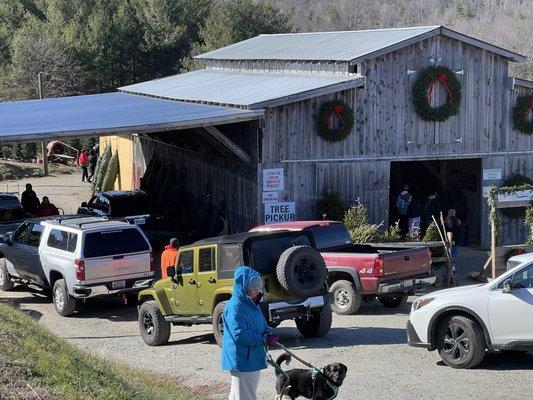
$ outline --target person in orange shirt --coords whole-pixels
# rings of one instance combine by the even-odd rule
[[[174,267],[178,253],[179,243],[178,239],[172,238],[169,243],[169,245],[166,245],[164,250],[161,255],[161,274],[162,278],[168,277],[167,270],[168,267]]]

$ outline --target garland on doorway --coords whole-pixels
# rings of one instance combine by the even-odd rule
[[[417,113],[423,119],[429,121],[444,121],[450,117],[457,114],[460,107],[462,94],[461,91],[461,85],[454,72],[447,67],[439,66],[430,66],[422,70],[419,75],[413,86],[412,92],[413,102]],[[447,93],[447,100],[443,105],[436,107],[431,106],[432,97],[436,88],[439,84],[443,86]]]
[[[353,110],[341,100],[333,100],[321,104],[316,124],[317,134],[327,141],[336,142],[343,140],[350,134],[354,124],[354,119]]]
[[[533,133],[533,118],[530,119],[530,116],[533,115],[533,95],[527,95],[525,96],[520,96],[517,98],[515,106],[513,108],[513,115],[514,129],[524,133],[531,134]]]

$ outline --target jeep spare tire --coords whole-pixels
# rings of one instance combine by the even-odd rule
[[[294,246],[284,251],[281,255],[276,268],[276,272],[277,278],[282,288],[291,293],[297,296],[304,297],[308,297],[317,293],[320,289],[324,287],[327,273],[325,262],[319,252],[310,246]]]

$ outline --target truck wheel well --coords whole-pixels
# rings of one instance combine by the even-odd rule
[[[429,327],[428,337],[430,340],[431,347],[435,349],[437,345],[437,334],[439,325],[447,318],[454,316],[463,316],[471,319],[475,321],[482,327],[484,334],[487,348],[492,349],[491,341],[488,330],[485,324],[481,318],[474,312],[470,310],[461,307],[446,310],[434,316],[430,322]]]
[[[139,306],[148,301],[150,301],[155,300],[153,296],[151,295],[145,295],[138,299],[138,304]]]
[[[219,294],[221,295],[217,295],[213,303],[212,312],[213,312],[215,308],[220,302],[229,300],[231,297],[231,295],[229,294]]]
[[[56,281],[60,279],[63,279],[63,275],[60,272],[56,271],[52,270],[54,271],[50,271],[49,281],[50,285],[50,289],[52,289]]]
[[[327,282],[328,282],[328,286],[330,286],[336,281],[340,280],[344,280],[348,281],[352,283],[355,283],[351,275],[345,272],[337,271],[333,272],[328,273]]]

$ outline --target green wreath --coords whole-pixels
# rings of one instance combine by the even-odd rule
[[[515,106],[513,108],[513,115],[514,129],[524,133],[531,134],[533,133],[533,119],[529,120],[530,114],[533,114],[533,95],[526,95],[524,96],[520,96],[517,98]]]
[[[346,138],[351,132],[354,125],[354,116],[352,108],[351,108],[342,101],[338,100],[330,101],[321,104],[316,123],[317,134],[324,139],[331,142],[337,142]]]
[[[423,119],[427,121],[444,121],[450,117],[457,114],[460,107],[462,94],[461,91],[461,85],[454,72],[448,68],[441,66],[431,66],[422,70],[414,84],[412,90],[413,101],[417,114]],[[431,107],[431,100],[434,89],[437,84],[442,84],[446,90],[448,94],[446,103],[438,107]]]

